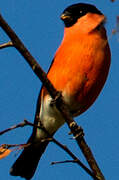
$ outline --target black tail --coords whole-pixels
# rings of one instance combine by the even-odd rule
[[[20,176],[26,179],[26,180],[30,180],[34,174],[37,167],[38,163],[40,159],[40,158],[45,150],[47,145],[48,145],[48,142],[46,141],[44,142],[40,142],[42,143],[35,145],[37,144],[32,144],[25,148],[19,157],[13,165],[10,170],[10,174],[14,176]]]

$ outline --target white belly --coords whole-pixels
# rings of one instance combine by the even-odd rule
[[[48,132],[48,133],[52,135],[53,134],[63,125],[65,121],[64,120],[60,112],[56,109],[55,105],[51,105],[52,98],[48,95],[47,95],[44,100],[42,99],[41,99],[40,120],[43,126]],[[43,133],[43,130],[38,129],[37,132],[37,138],[40,139],[47,137],[47,135],[44,131]]]

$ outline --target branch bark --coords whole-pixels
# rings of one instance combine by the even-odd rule
[[[62,114],[71,131],[75,138],[77,143],[81,149],[94,175],[93,179],[100,180],[105,180],[105,179],[98,166],[95,159],[82,134],[82,130],[73,119],[70,112],[69,111],[66,104],[65,104],[61,95],[60,92],[59,92],[55,89],[51,83],[47,78],[47,74],[44,72],[40,66],[21,41],[12,29],[6,22],[3,18],[1,14],[0,16],[0,25],[2,28],[4,30],[11,40],[13,44],[13,45],[24,58],[30,66],[39,79],[41,80],[43,84],[47,89],[53,99],[56,99],[56,105],[58,109]],[[60,94],[60,96],[58,95]]]

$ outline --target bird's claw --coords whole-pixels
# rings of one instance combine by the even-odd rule
[[[83,130],[81,126],[77,126],[75,123],[71,125],[71,129],[73,130],[68,133],[69,135],[73,134],[73,136],[74,134],[73,139],[80,138],[81,139],[84,135],[84,134]]]

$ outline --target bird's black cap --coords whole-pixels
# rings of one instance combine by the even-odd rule
[[[69,6],[65,9],[61,15],[61,19],[63,20],[66,27],[70,27],[71,26],[77,22],[77,18],[78,19],[83,16],[90,12],[91,13],[95,13],[101,15],[102,15],[101,11],[98,10],[94,5],[83,3],[77,3],[79,4],[74,4],[70,6]]]

